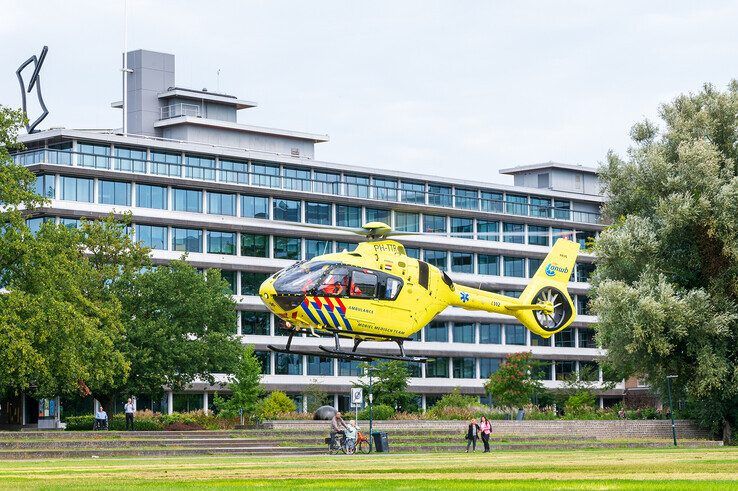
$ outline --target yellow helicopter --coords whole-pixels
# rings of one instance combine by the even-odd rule
[[[425,262],[408,256],[402,244],[387,237],[398,235],[413,235],[394,231],[385,223],[371,222],[363,226],[361,233],[367,240],[358,244],[355,250],[321,255],[307,261],[299,262],[274,274],[262,283],[258,294],[267,308],[284,321],[290,332],[286,346],[281,348],[270,345],[269,349],[276,352],[313,355],[318,353],[290,350],[294,334],[305,332],[331,334],[335,341],[334,347],[320,346],[320,356],[368,361],[378,358],[416,362],[427,362],[428,358],[406,355],[402,344],[414,333],[420,330],[448,306],[497,313],[515,317],[532,332],[546,338],[568,327],[575,319],[575,309],[566,289],[580,248],[578,243],[560,237],[518,299],[454,283],[445,272]],[[389,341],[398,344],[400,355],[366,353],[357,350],[361,341]],[[353,351],[341,350],[339,337],[354,339]]]

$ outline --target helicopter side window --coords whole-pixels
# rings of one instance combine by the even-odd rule
[[[403,284],[401,280],[391,277],[386,278],[386,284],[385,288],[384,297],[382,297],[386,300],[395,300],[399,293]]]
[[[338,268],[334,268],[325,278],[318,288],[318,294],[329,296],[345,296],[348,290],[349,284],[349,273],[348,268],[340,267]]]
[[[352,271],[351,282],[349,296],[355,298],[374,298],[377,290],[377,276],[368,272],[360,271]]]

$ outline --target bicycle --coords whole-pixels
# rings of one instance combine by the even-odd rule
[[[368,454],[370,450],[369,441],[368,436],[362,433],[363,432],[358,432],[356,442],[356,450],[361,453]]]
[[[340,432],[326,439],[326,443],[328,443],[329,447],[329,454],[334,455],[340,452],[347,454],[352,453],[348,447],[347,449],[347,442],[344,433]]]

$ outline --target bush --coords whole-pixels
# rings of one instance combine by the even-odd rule
[[[394,416],[395,412],[394,408],[388,405],[382,404],[373,404],[372,416],[374,420],[389,420]],[[369,420],[370,412],[368,407],[358,412],[358,420]]]
[[[66,429],[70,431],[88,431],[93,429],[94,418],[93,415],[83,415],[81,416],[71,416],[66,418]]]
[[[467,408],[480,405],[476,397],[468,395],[462,395],[459,388],[457,386],[451,393],[443,395],[441,399],[432,408],[442,408],[446,407]]]
[[[293,400],[289,398],[286,394],[280,391],[276,391],[271,393],[264,399],[260,402],[260,411],[263,418],[270,419],[275,419],[279,414],[290,413],[296,411],[296,405]]]
[[[567,419],[596,419],[591,417],[591,413],[595,412],[596,399],[593,392],[586,390],[580,390],[568,398],[565,404],[565,415]],[[589,416],[585,418],[582,416]]]
[[[232,419],[221,418],[203,411],[195,411],[187,413],[159,414],[148,411],[138,411],[134,417],[134,430],[139,431],[155,431],[168,430],[173,431],[230,429],[234,427],[236,422]],[[82,416],[70,416],[66,420],[68,431],[88,431],[93,429],[94,415],[84,415]],[[125,431],[125,414],[116,414],[109,418],[109,429],[115,431]]]

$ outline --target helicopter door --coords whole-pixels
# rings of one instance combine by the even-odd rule
[[[357,329],[364,330],[374,327],[377,313],[375,303],[370,301],[376,298],[378,282],[377,275],[367,270],[353,270],[351,273],[351,278],[348,295],[349,299],[348,305],[350,314],[355,321]]]

